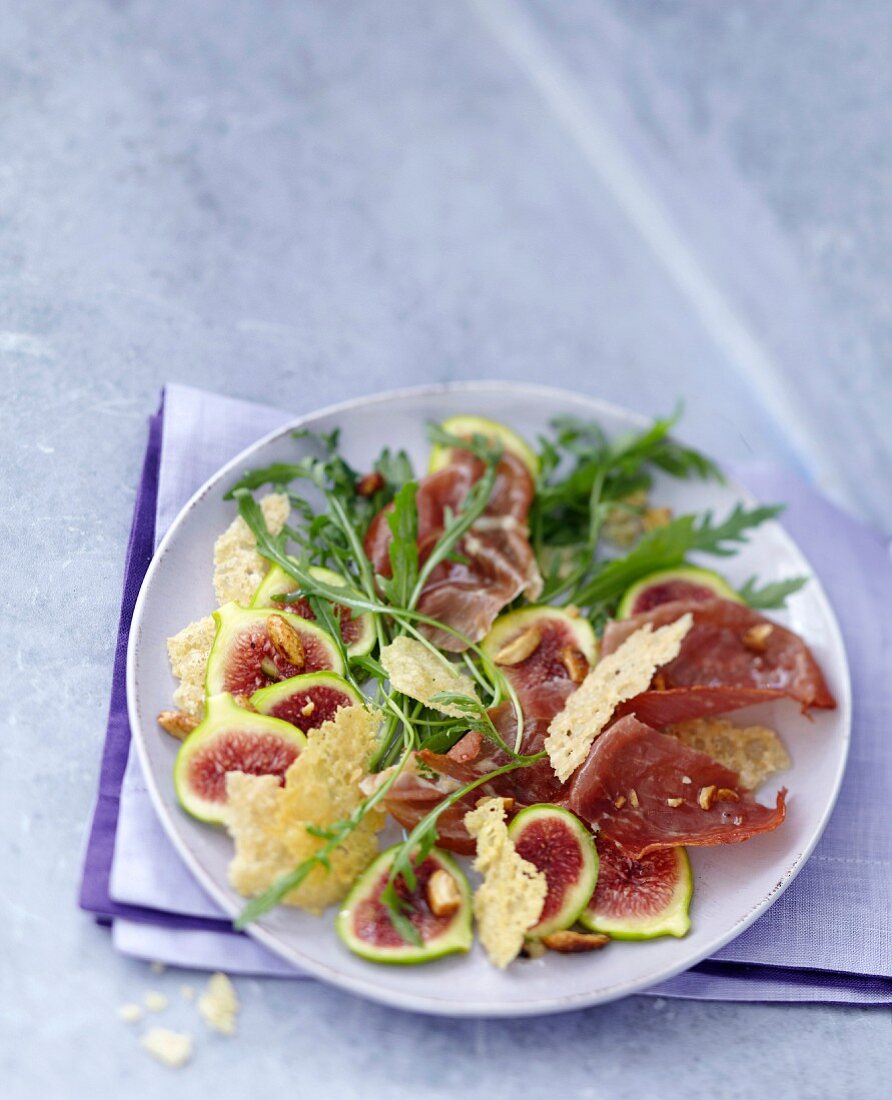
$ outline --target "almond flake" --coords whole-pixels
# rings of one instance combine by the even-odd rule
[[[702,810],[707,811],[711,808],[714,802],[717,789],[715,785],[710,785],[700,789],[698,793],[698,804]]]
[[[633,787],[629,792],[629,801],[632,807],[636,809],[640,807],[640,802],[636,791]]]
[[[679,797],[672,798],[668,798],[666,801],[668,806],[675,808],[683,804],[683,799]]]

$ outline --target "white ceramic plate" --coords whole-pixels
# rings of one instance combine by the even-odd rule
[[[845,764],[850,729],[850,689],[845,655],[836,620],[818,581],[813,579],[778,618],[807,639],[839,702],[838,709],[805,720],[791,702],[776,703],[741,712],[741,718],[760,718],[781,730],[795,763],[778,781],[789,788],[787,820],[779,830],[739,845],[691,850],[695,876],[691,931],[686,938],[611,944],[608,949],[586,956],[547,955],[540,960],[516,963],[503,973],[490,966],[478,944],[469,955],[414,967],[388,967],[365,962],[349,954],[334,934],[332,913],[319,920],[294,909],[278,908],[252,927],[251,934],[273,952],[315,976],[373,1000],[421,1012],[458,1016],[517,1016],[557,1012],[612,1000],[653,986],[714,953],[764,912],[792,881],[821,835],[833,806]],[[171,778],[176,743],[156,726],[155,715],[169,704],[174,685],[166,659],[165,639],[212,608],[212,550],[215,537],[231,522],[236,510],[222,496],[245,468],[293,459],[302,447],[290,437],[295,426],[327,431],[340,426],[344,454],[357,469],[365,469],[383,445],[404,446],[423,471],[428,450],[424,423],[459,413],[474,413],[502,420],[532,439],[558,414],[596,419],[612,434],[643,426],[642,418],[584,397],[535,386],[479,383],[400,392],[349,402],[303,418],[259,441],[221,470],[188,502],[165,537],[149,569],[135,609],[128,653],[128,700],[132,730],[156,809],[170,838],[200,883],[228,914],[237,914],[243,903],[226,884],[231,844],[225,833],[191,819],[178,807]],[[811,572],[805,557],[777,523],[759,527],[747,549],[724,566],[733,583],[756,573],[765,581]],[[666,481],[657,485],[656,500],[686,510],[712,508],[721,515],[747,494],[738,486]],[[773,802],[774,786],[769,784],[761,799]]]

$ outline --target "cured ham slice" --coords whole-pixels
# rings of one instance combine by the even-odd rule
[[[599,737],[585,763],[572,778],[566,800],[568,807],[591,826],[600,828],[599,837],[612,842],[632,859],[641,859],[649,852],[678,845],[699,846],[740,842],[778,827],[785,817],[785,789],[778,793],[775,807],[762,806],[741,786],[739,776],[704,754],[688,748],[672,736],[660,733],[630,715],[615,723]]]
[[[450,793],[460,785],[446,777],[440,776],[428,778],[419,774],[414,767],[407,766],[391,787],[383,801],[384,808],[408,831],[416,825]],[[464,854],[473,854],[475,846],[464,825],[464,814],[475,807],[477,799],[481,796],[474,791],[443,811],[437,821],[439,846]]]
[[[604,632],[601,652],[606,655],[614,651],[632,633],[649,622],[655,628],[674,621],[687,611],[692,613],[694,621],[677,658],[659,670],[654,682],[657,690],[690,688],[757,689],[769,693],[761,698],[785,695],[798,701],[803,708],[834,708],[836,703],[810,650],[796,634],[769,620],[745,605],[721,599],[706,601],[673,601],[628,619],[609,623]],[[674,715],[664,721],[679,721]],[[728,695],[727,701],[733,704],[733,695]],[[701,716],[702,711],[685,717]],[[742,702],[726,708],[749,704]]]
[[[468,732],[448,753],[440,754],[421,749],[415,759],[421,766],[407,769],[390,790],[384,801],[385,808],[406,828],[411,828],[450,792],[507,763],[509,758],[493,741],[476,732]],[[461,853],[474,852],[473,842],[463,825],[463,814],[474,807],[480,798],[491,796],[513,798],[517,809],[539,802],[559,802],[564,787],[557,779],[548,760],[544,760],[499,776],[475,789],[444,812],[438,820],[439,845]],[[520,753],[530,755],[541,752],[547,730],[548,720],[526,719]],[[505,743],[513,746],[516,729],[513,711],[509,704],[503,704],[489,712]]]
[[[522,593],[534,600],[541,590],[541,579],[528,536],[527,518],[534,491],[533,480],[524,463],[506,451],[499,462],[494,488],[485,512],[458,545],[457,552],[461,560],[442,561],[433,571],[419,601],[418,610],[479,641],[487,632],[500,611]],[[468,452],[454,450],[451,465],[420,480],[417,496],[419,558],[424,563],[444,530],[447,511],[458,513],[471,488],[484,472],[484,464]],[[390,576],[388,508],[373,519],[365,538],[365,551],[378,574]],[[442,649],[457,652],[467,647],[445,631],[430,630],[429,638]]]
[[[688,720],[726,714],[758,703],[769,702],[786,697],[787,692],[760,688],[714,687],[693,686],[660,690],[649,690],[619,705],[614,713],[614,720],[632,713],[646,724],[657,729]]]

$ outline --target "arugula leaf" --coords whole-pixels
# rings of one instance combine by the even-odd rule
[[[712,524],[712,512],[708,512],[695,524],[694,543],[690,549],[718,556],[733,556],[747,539],[746,532],[766,521],[774,518],[784,511],[785,504],[760,505],[750,510],[738,503],[725,520],[718,524]]]
[[[697,551],[719,556],[733,555],[739,545],[747,541],[747,532],[782,511],[781,505],[761,506],[749,510],[738,504],[724,521],[714,524],[711,511],[700,517],[691,514],[677,517],[664,526],[648,532],[628,554],[597,566],[591,578],[572,594],[573,601],[578,605],[600,611],[614,604],[631,585],[654,571],[681,566],[689,553]]]
[[[435,422],[428,422],[426,426],[426,433],[431,444],[469,452],[488,465],[494,465],[498,463],[503,449],[500,443],[483,435],[476,433],[467,438],[458,436],[445,430],[441,425]]]
[[[253,490],[270,483],[275,486],[285,486],[299,478],[306,477],[308,468],[305,462],[291,464],[279,463],[255,469],[244,474],[224,495],[225,500],[233,499],[239,490]]]
[[[409,481],[396,492],[393,502],[393,508],[387,519],[392,535],[388,551],[391,567],[390,579],[380,578],[379,585],[390,603],[398,607],[407,607],[418,579],[419,567],[418,542],[418,515],[416,503],[417,483]]]
[[[551,600],[578,587],[591,572],[604,522],[615,508],[642,511],[628,499],[651,486],[654,469],[679,478],[695,477],[723,480],[721,472],[709,458],[672,440],[668,435],[678,419],[678,414],[658,420],[642,432],[627,433],[611,441],[598,424],[564,417],[552,422],[553,439],[540,439],[540,475],[530,520],[534,549],[545,574],[544,600]],[[554,550],[565,547],[560,569],[555,566]]]
[[[385,447],[373,465],[373,469],[382,475],[386,482],[396,491],[408,482],[416,479],[412,463],[406,452],[402,449],[394,453]]]
[[[388,885],[381,895],[398,930],[401,905],[395,890],[389,890],[398,877],[402,876],[410,890],[414,889],[416,878],[414,870],[430,852],[437,840],[437,821],[443,812],[470,792],[497,777],[545,758],[546,753],[542,752],[523,761],[515,760],[480,776],[447,795],[414,827],[396,853],[391,868]],[[407,939],[411,935],[400,931]]]
[[[776,582],[771,582],[761,587],[757,587],[757,578],[754,576],[749,578],[739,590],[739,595],[751,608],[763,610],[776,610],[785,607],[787,597],[798,591],[808,582],[809,578],[804,576],[795,577]]]

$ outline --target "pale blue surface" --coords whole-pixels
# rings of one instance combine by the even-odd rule
[[[177,994],[179,975],[157,976],[112,954],[106,936],[74,910],[79,848],[95,782],[125,541],[148,413],[167,377],[297,408],[383,387],[442,378],[517,377],[573,386],[651,413],[687,397],[686,436],[727,459],[760,455],[808,470],[889,530],[892,477],[889,368],[892,231],[888,206],[891,11],[884,4],[539,2],[335,3],[116,3],[13,0],[0,8],[0,354],[6,400],[2,408],[3,581],[9,609],[3,648],[3,889],[0,893],[0,1078],[11,1095],[242,1095],[353,1096],[553,1094],[558,1072],[563,1095],[855,1096],[892,1070],[888,1012],[631,1001],[561,1019],[488,1024],[431,1022],[367,1005],[320,986],[242,982],[245,1009],[239,1041],[205,1040],[188,1072],[173,1078],[144,1058],[114,1009],[152,986]],[[616,191],[617,163],[644,186],[644,206]]]

